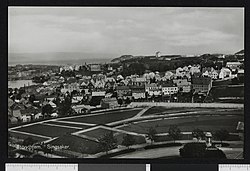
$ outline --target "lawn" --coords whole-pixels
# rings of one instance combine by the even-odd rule
[[[218,87],[212,87],[212,89],[210,91],[210,96],[211,94],[214,98],[225,97],[244,97],[244,86],[229,87],[225,86],[222,86]]]
[[[145,112],[142,116],[152,115],[159,114],[170,114],[179,113],[186,112],[201,111],[201,109],[199,108],[169,108],[161,106],[155,106],[151,108]],[[208,110],[210,111],[214,109],[209,108],[211,109],[207,108],[202,108],[202,111]],[[214,110],[216,110],[215,108]]]
[[[104,128],[97,128],[97,129],[90,131],[82,133],[81,134],[92,137],[97,138],[97,139],[106,134],[111,132],[113,133],[116,140],[119,145],[122,144],[123,138],[125,135],[125,133],[122,133],[115,131],[108,130]],[[136,142],[135,144],[138,144],[145,143],[145,138],[141,136],[136,136],[132,135],[134,138]]]
[[[68,150],[80,153],[89,154],[94,154],[100,152],[100,150],[97,142],[83,138],[73,135],[64,135],[60,137],[49,143],[49,144],[54,145],[60,145],[69,146],[69,149],[66,150]],[[100,128],[97,129],[83,133],[82,134],[97,138],[98,138],[105,134],[110,132],[111,131],[106,129]],[[115,139],[117,139],[117,143],[120,145],[122,143],[123,137],[126,134],[115,132],[117,131],[112,131],[114,134]],[[136,142],[135,144],[138,144],[145,143],[145,141],[144,137],[140,136],[132,136],[134,137]]]
[[[65,123],[53,121],[48,121],[50,122],[46,122],[46,124],[52,124],[65,126],[76,127],[82,128],[85,129],[89,128],[90,126],[83,125],[70,123]]]
[[[43,141],[48,140],[48,139],[35,136],[32,136],[24,134],[12,132],[9,132],[10,135],[16,138],[21,139],[25,139],[29,137],[30,137],[34,140],[38,141],[39,142]]]
[[[61,119],[64,121],[79,122],[86,123],[101,124],[105,124],[113,122],[130,118],[136,115],[142,109],[138,109],[134,110],[124,111],[119,111],[109,112],[105,114],[96,115],[90,116],[86,116],[74,118],[68,119]]]
[[[68,150],[81,153],[88,154],[94,154],[100,152],[99,147],[98,149],[98,144],[97,142],[82,138],[72,135],[64,135],[60,137],[49,143],[49,144],[54,145],[60,145],[69,146]]]
[[[64,128],[55,126],[51,126],[39,124],[34,125],[21,128],[20,128],[14,130],[24,132],[31,133],[41,135],[52,137],[56,137],[64,135],[70,133],[75,132],[78,130],[76,129],[68,128]]]
[[[192,129],[198,128],[203,130],[204,131],[212,131],[220,129],[226,129],[231,132],[236,132],[236,128],[238,123],[238,121],[244,121],[243,116],[203,116],[199,115],[201,116],[184,117],[176,119],[177,118],[171,119],[164,119],[153,121],[138,123],[134,124],[134,123],[124,127],[118,129],[121,129],[133,132],[142,133],[146,134],[148,131],[150,127],[152,127],[156,129],[157,133],[164,133],[168,132],[169,126],[175,124],[182,130],[180,131],[190,132],[194,130]]]

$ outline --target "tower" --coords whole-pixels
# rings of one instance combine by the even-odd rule
[[[156,52],[156,57],[159,58],[157,57],[161,57],[161,52],[159,51]]]

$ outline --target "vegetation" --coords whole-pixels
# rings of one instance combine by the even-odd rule
[[[192,133],[192,135],[195,139],[196,137],[198,141],[201,139],[205,138],[205,135],[203,131],[197,128],[198,129],[194,129]]]
[[[42,109],[42,114],[52,114],[53,110],[53,107],[49,104],[47,104],[43,106]]]
[[[113,133],[114,132],[110,132],[108,133],[107,133],[103,136],[98,139],[99,143],[99,147],[101,151],[106,152],[107,155],[108,151],[117,147],[117,141],[114,136]]]
[[[74,111],[71,106],[71,99],[69,96],[64,98],[66,99],[60,103],[58,107],[58,114],[61,116],[70,115],[74,114]]]
[[[176,139],[177,141],[181,136],[181,131],[178,127],[177,125],[171,125],[169,128],[169,132],[168,130],[169,135],[174,141],[174,143]]]
[[[129,148],[130,146],[135,144],[135,142],[136,142],[134,137],[132,135],[128,134],[126,134],[123,138],[122,145],[123,145]]]
[[[26,146],[33,145],[33,144],[37,142],[37,141],[30,137],[29,137],[25,139],[24,138],[23,145]]]
[[[214,136],[215,138],[221,141],[222,144],[222,141],[227,140],[229,137],[229,132],[227,130],[223,129],[215,131]]]
[[[180,149],[180,156],[184,158],[203,158],[205,154],[206,149],[206,145],[205,143],[193,142],[194,143],[189,143],[185,144],[183,148]]]
[[[151,141],[151,145],[155,140],[156,142],[157,136],[156,137],[157,132],[156,129],[155,129],[152,127],[150,127],[147,134],[147,138]]]

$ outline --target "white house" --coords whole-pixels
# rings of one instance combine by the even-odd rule
[[[223,79],[230,78],[232,77],[232,73],[230,69],[228,68],[223,67],[220,71],[219,75],[219,79]]]
[[[231,68],[229,69],[234,70],[239,69],[242,64],[243,63],[237,62],[227,62],[226,65],[226,67]]]
[[[191,82],[190,82],[186,79],[174,79],[173,82],[174,83],[177,85],[178,89],[179,90],[183,92],[190,92],[191,90]]]
[[[31,120],[31,116],[29,115],[22,115],[21,119],[23,123],[24,122],[30,122]]]
[[[150,83],[152,84],[146,84],[145,87],[145,91],[151,96],[157,96],[161,95],[161,91],[162,92],[160,87],[155,83]]]
[[[165,95],[170,95],[174,94],[178,92],[178,88],[176,84],[167,82],[162,82],[164,83],[161,83],[162,94]]]

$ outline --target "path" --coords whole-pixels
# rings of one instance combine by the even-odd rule
[[[145,112],[151,108],[152,108],[152,106],[148,106],[150,107],[147,107],[142,110],[135,116],[132,118],[140,118]]]

